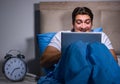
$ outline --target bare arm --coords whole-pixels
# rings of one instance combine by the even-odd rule
[[[115,53],[114,49],[110,49],[110,51],[112,54],[115,60],[118,62],[118,59],[116,54]]]
[[[49,68],[50,67],[59,61],[61,54],[61,52],[54,47],[50,46],[48,46],[43,54],[40,59],[40,64],[42,67]]]

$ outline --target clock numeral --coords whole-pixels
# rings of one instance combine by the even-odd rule
[[[22,70],[24,70],[24,67],[22,67]]]
[[[11,61],[10,63],[12,64],[14,62]]]
[[[23,72],[20,73],[23,74]]]
[[[8,68],[5,69],[8,70]]]
[[[10,72],[7,73],[10,74]]]
[[[8,64],[8,67],[10,67],[10,64]]]
[[[18,74],[19,77],[22,75]]]
[[[12,72],[10,75],[12,76]]]
[[[16,74],[14,77],[16,78]]]

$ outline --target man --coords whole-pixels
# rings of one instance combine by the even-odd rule
[[[73,10],[72,17],[72,23],[73,27],[71,31],[67,31],[70,32],[91,32],[93,23],[93,14],[91,10],[89,8],[85,7],[77,7]],[[53,65],[58,63],[60,59],[63,61],[66,61],[63,58],[61,59],[61,32],[63,31],[59,32],[54,36],[46,49],[40,59],[40,65],[45,68],[49,68],[53,66]],[[102,32],[102,42],[110,51],[115,60],[118,61],[117,58],[117,57],[110,41],[106,34]],[[65,72],[67,71],[63,70],[64,72],[64,77],[59,80],[65,80],[65,81],[62,82],[66,83],[67,78],[68,77],[64,78],[66,73]],[[60,75],[59,73],[59,69],[57,73],[56,71],[57,75],[55,76],[59,76]],[[62,65],[62,63],[68,63],[66,62],[61,62],[60,65],[61,67]],[[90,73],[88,74],[91,74],[91,69],[93,68],[88,68],[90,69],[89,71]],[[65,68],[68,65],[65,65],[63,64]],[[80,82],[79,81],[77,82],[76,80],[76,84]],[[60,79],[57,77],[56,77],[56,79]],[[87,81],[89,77],[90,76],[88,76]],[[72,80],[71,83],[72,84],[73,82]],[[65,69],[69,70],[68,68]],[[75,83],[76,78],[74,81]],[[84,84],[86,82],[82,83]],[[73,79],[76,77],[72,78]],[[70,82],[68,83],[69,84],[70,84]],[[67,61],[69,61],[68,59]],[[69,74],[68,75],[69,77]]]
[[[72,31],[75,32],[90,32],[93,24],[93,15],[91,10],[85,7],[79,7],[75,8],[72,14],[72,21],[73,27]],[[43,67],[49,68],[50,67],[58,62],[60,58],[61,54],[61,32],[58,32],[53,38],[51,42],[48,46],[41,58],[40,61],[40,65]],[[102,38],[102,43],[103,43],[107,46],[117,62],[117,57],[110,41],[107,36],[103,33]]]

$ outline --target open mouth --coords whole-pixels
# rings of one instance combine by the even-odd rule
[[[89,30],[90,29],[84,28],[80,28],[81,33],[82,32],[85,32]]]

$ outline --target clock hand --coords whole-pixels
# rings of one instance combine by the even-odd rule
[[[11,72],[11,76],[15,70],[20,69],[20,67],[16,68]]]

